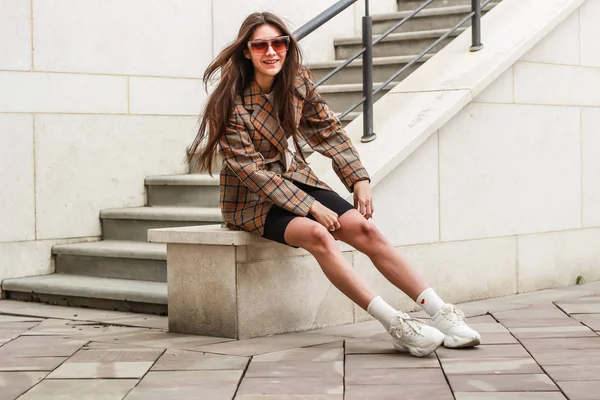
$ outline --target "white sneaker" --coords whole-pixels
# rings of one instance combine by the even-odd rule
[[[478,346],[481,342],[481,338],[478,332],[469,327],[465,322],[465,316],[462,311],[451,304],[445,304],[441,310],[431,317],[432,325],[445,334],[444,346],[450,348],[461,348]]]
[[[390,330],[389,332],[393,339],[394,348],[399,351],[408,351],[414,356],[419,357],[423,357],[428,355],[438,348],[444,342],[445,335],[437,329],[427,325],[418,320],[411,317],[407,314],[399,312],[396,316],[393,317],[390,323]]]

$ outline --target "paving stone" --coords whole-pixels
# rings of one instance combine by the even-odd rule
[[[343,400],[345,395],[341,394],[278,394],[274,395],[270,394],[249,394],[245,395],[237,395],[234,400]]]
[[[270,353],[283,350],[317,345],[335,341],[336,343],[341,338],[334,336],[325,336],[312,334],[303,332],[304,333],[295,333],[235,341],[231,341],[209,345],[197,346],[192,350],[204,351],[212,353],[246,356],[250,356],[267,353]],[[187,349],[192,347],[184,347]]]
[[[22,336],[0,347],[0,359],[6,357],[34,357],[38,356],[53,357],[70,356],[88,342],[79,340],[67,339],[58,337],[38,336]]]
[[[99,334],[106,330],[108,327],[95,322],[52,319],[46,319],[22,334],[25,335],[32,335],[39,336],[50,335],[66,337],[70,337],[93,334]]]
[[[221,355],[181,350],[173,350],[169,349],[158,360],[151,369],[153,371],[183,371],[206,370],[242,370],[246,368],[249,358],[245,357]]]
[[[35,385],[45,377],[48,374],[44,372],[0,372],[0,400],[11,400],[15,399]]]
[[[7,323],[18,322],[40,322],[44,319],[35,317],[17,316],[1,314],[0,315],[0,326],[5,326],[3,325]],[[1,300],[0,302],[0,306],[2,304]]]
[[[569,304],[562,303],[558,305],[565,313],[572,314],[589,314],[600,313],[600,301],[595,303],[591,303]]]
[[[480,315],[482,316],[471,317],[466,319],[467,324],[473,324],[478,323],[476,324],[489,323],[497,323],[497,321],[491,316],[493,315]]]
[[[355,354],[346,355],[345,364],[346,372],[351,369],[395,368],[439,368],[440,364],[434,353],[426,357],[418,358],[405,353],[399,353],[395,354]]]
[[[477,332],[482,333],[508,333],[508,330],[502,324],[495,322],[491,322],[493,323],[478,323],[470,324],[469,326],[477,331]]]
[[[343,381],[341,377],[328,377],[324,378],[316,377],[301,377],[297,378],[244,378],[237,392],[238,395],[257,394],[269,394],[273,395],[292,394],[298,395],[305,394],[335,394],[339,395],[343,394]]]
[[[505,333],[480,333],[482,345],[511,344],[517,344],[519,343],[514,336],[507,332]]]
[[[309,362],[311,361],[277,361],[275,362],[259,362],[257,363],[251,362],[245,375],[245,378],[268,378],[291,377],[343,377],[344,373],[344,361]]]
[[[2,356],[0,359],[0,371],[52,371],[64,362],[68,357],[10,357]]]
[[[321,349],[330,348],[344,348],[345,344],[345,340],[337,340],[339,341],[335,341],[327,342],[322,344],[318,344],[305,347],[303,348],[317,348]]]
[[[11,332],[20,334],[26,332],[41,323],[43,321],[16,321],[12,322],[0,321],[0,330],[4,332]]]
[[[559,351],[562,350],[583,350],[587,349],[592,350],[600,350],[600,336],[593,337],[576,338],[575,340],[565,340],[565,338],[530,339],[522,339],[520,343],[531,352],[537,352],[547,350]]]
[[[454,395],[456,400],[567,400],[560,392],[490,392],[486,393],[476,392],[455,392]]]
[[[571,317],[581,322],[593,330],[598,331],[600,331],[600,314],[571,314]]]
[[[0,303],[0,312],[22,316],[51,318],[75,320],[95,321],[110,318],[122,317],[124,315],[138,316],[138,314],[83,308],[58,306],[40,303],[23,302],[8,300],[2,300]]]
[[[573,365],[551,366],[545,366],[544,369],[546,373],[555,381],[584,381],[591,380],[589,381],[600,380],[600,359],[597,365]]]
[[[560,301],[568,299],[579,298],[594,295],[594,287],[591,285],[587,288],[580,286],[575,286],[553,289],[549,289],[503,297],[506,301],[514,304],[518,303],[532,305]]]
[[[375,335],[383,334],[387,334],[381,324],[376,320],[374,321],[368,321],[325,328],[308,331],[307,333],[331,336],[339,336],[351,338],[369,338]]]
[[[448,378],[453,391],[456,392],[496,392],[519,391],[553,391],[558,389],[549,377],[544,374],[519,374],[515,375],[507,374],[501,375],[449,375]]]
[[[521,318],[499,318],[501,324],[510,330],[513,328],[534,327],[551,327],[574,326],[581,326],[580,322],[572,318],[566,316],[563,318],[533,319]]]
[[[356,339],[346,340],[345,353],[348,354],[394,354],[399,353],[394,349],[391,338],[388,338],[388,340],[376,340]]]
[[[471,375],[480,374],[539,374],[544,372],[531,356],[525,358],[498,358],[476,359],[442,359],[441,362],[444,372],[448,375],[459,374],[467,374]]]
[[[599,397],[600,389],[600,377],[595,381],[581,381],[577,382],[569,381],[563,382],[559,381],[557,383],[567,397],[571,400],[597,400],[600,396]]]
[[[347,385],[345,392],[345,400],[395,400],[399,399],[406,400],[420,400],[424,399],[431,400],[453,400],[454,398],[447,384],[432,384],[430,385]]]
[[[231,341],[232,339],[219,338],[206,336],[188,335],[165,332],[143,328],[112,327],[115,329],[99,335],[85,337],[87,340],[108,342],[112,343],[125,345],[129,344],[137,346],[160,348],[195,349],[208,344]],[[127,329],[132,329],[131,333],[122,333]]]
[[[45,379],[22,396],[19,400],[100,400],[121,400],[138,382],[138,380],[130,379],[112,379],[108,380],[98,379],[91,380],[87,379],[83,380],[59,380]]]
[[[440,359],[456,359],[475,358],[479,359],[484,358],[524,358],[529,357],[529,353],[520,345],[513,345],[510,344],[506,345],[481,345],[475,348],[457,349],[451,349],[440,347],[435,351]]]
[[[48,376],[49,379],[88,379],[111,378],[142,378],[151,367],[154,362],[121,362],[99,363],[88,363],[82,362],[72,363],[66,362]]]
[[[243,371],[241,370],[224,370],[220,371],[180,371],[174,372],[170,371],[150,372],[145,376],[139,384],[125,399],[128,400],[163,400],[167,399],[188,400],[206,399],[215,400],[228,400],[232,399]]]
[[[320,347],[312,347],[286,350],[258,355],[252,358],[252,362],[292,361],[313,361],[317,362],[324,361],[344,361],[344,348],[339,346],[333,347]]]
[[[68,361],[68,363],[85,363],[96,362],[100,363],[119,362],[154,362],[163,354],[163,350],[159,349],[145,348],[139,348],[137,349],[129,349],[125,350],[121,349],[82,349],[72,356]]]
[[[123,350],[101,349],[84,349],[79,351],[57,369],[53,373],[49,375],[49,379],[83,379],[88,378],[92,379],[105,378],[141,378],[147,372],[162,353],[162,350],[148,349],[135,349]]]
[[[575,298],[560,300],[555,301],[555,304],[559,305],[564,304],[588,304],[595,303],[600,304],[600,295],[595,295],[591,296],[587,296]]]
[[[368,369],[360,369],[354,368],[346,371],[345,376],[345,381],[346,385],[384,385],[393,382],[400,385],[412,385],[445,384],[446,380],[441,369],[433,368],[390,368]]]
[[[528,310],[561,310],[552,302],[542,302],[544,303],[533,304],[523,308],[519,308],[519,310],[523,310],[521,311]]]
[[[137,346],[133,344],[120,344],[108,342],[90,342],[81,349],[102,349],[125,350],[159,350],[158,348],[152,348],[141,346]],[[160,350],[166,350],[164,347]]]
[[[512,328],[511,331],[513,335],[520,339],[534,339],[557,338],[566,338],[589,337],[597,337],[598,335],[588,327],[582,325],[578,326],[548,327],[518,328]]]
[[[0,342],[3,344],[13,340],[20,336],[20,332],[18,331],[0,331]]]
[[[159,329],[166,331],[168,330],[168,317],[164,316],[141,314],[127,314],[119,316],[104,318],[103,317],[102,322],[109,324],[113,324],[134,327],[141,327]]]
[[[543,366],[558,365],[596,365],[600,364],[600,350],[545,350],[541,351],[536,351],[532,352],[532,355],[539,364]]]
[[[555,318],[559,319],[563,318],[568,319],[568,316],[559,309],[528,310],[523,310],[515,310],[505,311],[493,313],[493,315],[498,321],[503,322],[500,320],[505,319],[548,319]]]
[[[158,334],[164,333],[159,330],[154,330],[147,328],[116,326],[107,326],[102,331],[90,331],[76,337],[78,339],[92,341],[110,342],[116,344],[123,344],[128,345],[129,343],[128,339],[133,335]]]

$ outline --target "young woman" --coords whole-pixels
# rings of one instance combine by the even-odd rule
[[[209,97],[197,136],[192,146],[191,155],[203,144],[199,159],[199,166],[209,170],[218,149],[223,161],[220,177],[220,202],[223,218],[229,228],[243,230],[286,245],[303,248],[313,255],[330,281],[347,296],[381,322],[392,337],[394,348],[419,356],[428,355],[442,344],[452,348],[477,346],[480,342],[480,335],[466,325],[462,312],[452,305],[444,303],[402,256],[369,220],[374,212],[369,176],[361,163],[359,156],[338,120],[318,94],[306,68],[302,66],[299,46],[281,19],[270,13],[253,13],[243,22],[235,42],[224,49],[203,74],[206,85],[216,72],[220,72],[218,85]],[[431,317],[431,324],[427,325],[393,308],[374,292],[343,257],[336,240],[341,240],[367,255],[386,278],[420,305]],[[298,150],[301,139],[318,152],[332,159],[333,168],[348,190],[354,194],[354,206],[347,202],[316,177]]]

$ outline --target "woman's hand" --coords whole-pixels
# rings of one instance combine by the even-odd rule
[[[373,218],[372,217],[374,210],[371,191],[370,184],[368,180],[363,180],[355,183],[354,186],[354,207],[367,219]]]
[[[338,220],[338,214],[326,207],[322,204],[315,200],[312,205],[309,212],[313,215],[318,222],[330,231],[334,231],[341,228],[341,226]]]

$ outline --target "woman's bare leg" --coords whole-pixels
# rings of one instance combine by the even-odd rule
[[[366,310],[369,304],[376,296],[376,294],[373,289],[369,287],[365,280],[358,274],[343,256],[338,244],[326,228],[311,219],[303,217],[296,217],[288,225],[285,232],[285,239],[288,244],[303,248],[313,255],[321,267],[326,276],[333,284],[337,288],[359,306]]]
[[[394,348],[401,351],[408,351],[413,355],[421,357],[429,354],[442,344],[445,338],[444,334],[436,329],[411,319],[408,315],[399,313],[376,294],[365,281],[342,256],[339,246],[330,232],[320,224],[305,217],[299,217],[293,219],[288,225],[285,232],[285,239],[287,243],[304,248],[313,255],[330,281],[345,295],[376,318],[392,336]]]
[[[350,210],[339,218],[341,228],[333,233],[336,238],[345,242],[367,255],[382,274],[391,282],[415,301],[423,293],[422,302],[427,296],[429,300],[422,306],[432,317],[432,325],[443,333],[444,346],[452,348],[479,346],[481,340],[480,335],[466,324],[463,315],[453,306],[446,308],[442,299],[432,290],[424,292],[429,287],[422,277],[379,231],[372,222],[367,221],[357,210]],[[435,335],[430,333],[430,340],[424,340],[426,350],[423,354],[432,349],[436,342]],[[415,352],[414,347],[410,353],[421,354],[419,349]],[[422,327],[420,332],[424,332]],[[420,344],[416,347],[420,349]]]
[[[348,244],[368,256],[384,277],[414,300],[425,290],[429,287],[425,281],[409,262],[380,232],[375,225],[368,221],[356,210],[350,210],[342,215],[339,219],[341,229],[334,231],[334,237]]]

